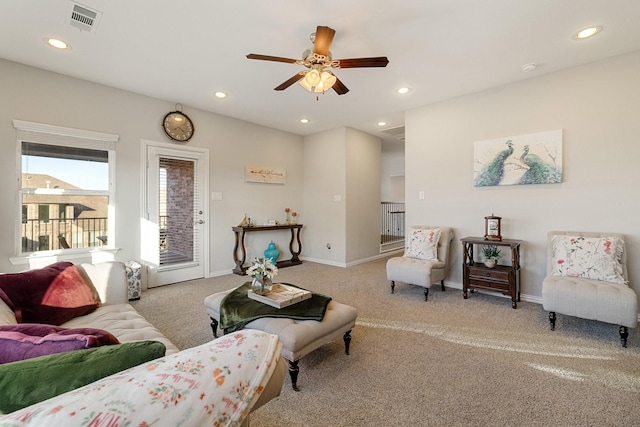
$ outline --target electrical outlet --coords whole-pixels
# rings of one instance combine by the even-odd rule
[[[331,244],[329,243],[326,244],[327,249],[331,250],[329,249],[331,249]]]

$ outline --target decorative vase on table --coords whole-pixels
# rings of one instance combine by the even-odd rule
[[[280,254],[280,252],[273,241],[271,241],[268,245],[267,249],[264,252],[264,256],[265,258],[270,260],[272,264],[276,264],[276,262]]]
[[[246,272],[252,279],[252,291],[257,294],[264,295],[271,291],[272,285],[272,279],[277,275],[278,270],[274,263],[273,264],[269,258],[256,258]]]
[[[272,280],[266,277],[262,276],[258,276],[253,278],[252,285],[252,291],[257,294],[262,295],[266,295],[271,291],[272,287]]]

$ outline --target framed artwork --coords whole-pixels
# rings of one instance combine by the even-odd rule
[[[489,186],[562,183],[562,129],[550,131],[474,142],[474,187]]]
[[[286,184],[286,170],[275,168],[262,166],[250,165],[245,165],[245,181],[250,182],[277,184]]]

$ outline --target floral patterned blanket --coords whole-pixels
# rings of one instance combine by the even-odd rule
[[[100,380],[78,389],[6,415],[0,416],[0,426],[136,426],[239,426],[247,416],[274,372],[282,348],[277,336],[256,330],[243,330],[219,338],[203,345],[152,361]]]

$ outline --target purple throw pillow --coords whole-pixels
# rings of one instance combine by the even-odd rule
[[[59,353],[74,350],[83,349],[107,345],[119,344],[119,340],[110,333],[104,330],[93,328],[79,328],[69,329],[51,325],[33,324],[18,324],[12,325],[0,326],[0,363],[7,363],[55,353]]]

